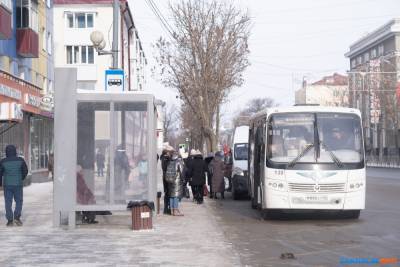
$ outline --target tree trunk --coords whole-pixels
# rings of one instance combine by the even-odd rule
[[[220,118],[220,105],[217,106],[216,119],[216,136],[215,134],[216,138],[216,144],[217,142],[216,146],[218,146],[219,138],[219,134]]]

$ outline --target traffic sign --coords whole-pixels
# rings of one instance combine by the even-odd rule
[[[124,91],[124,71],[119,69],[111,69],[105,71],[105,91],[110,92],[120,92]]]

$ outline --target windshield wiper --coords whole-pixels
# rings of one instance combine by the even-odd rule
[[[344,167],[343,166],[343,164],[338,158],[331,150],[327,145],[320,140],[319,141],[319,142],[328,152],[332,159],[337,165],[340,168]]]
[[[313,144],[307,144],[303,149],[297,156],[297,157],[292,160],[292,161],[288,163],[288,167],[293,167],[300,159],[301,158],[315,145]]]

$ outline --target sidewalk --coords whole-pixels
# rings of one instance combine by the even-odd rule
[[[99,225],[82,225],[73,230],[54,228],[52,224],[52,182],[34,184],[24,189],[24,205],[22,219],[25,225],[21,227],[5,227],[6,221],[4,213],[4,198],[0,196],[0,238],[1,242],[0,257],[0,266],[144,266],[240,266],[240,261],[231,244],[224,240],[223,232],[217,228],[216,222],[211,214],[211,208],[207,202],[203,205],[197,205],[186,199],[180,204],[185,217],[175,217],[161,214],[154,217],[154,230],[134,232],[129,229],[131,223],[130,212],[115,213],[111,216],[98,216]]]

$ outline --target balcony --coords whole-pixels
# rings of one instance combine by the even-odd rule
[[[12,15],[9,9],[4,6],[0,0],[0,40],[3,39],[10,39],[12,36],[12,24],[11,26],[12,19]]]
[[[39,44],[38,35],[35,31],[30,28],[18,28],[17,31],[17,52],[19,56],[27,58],[38,58],[39,48]]]

